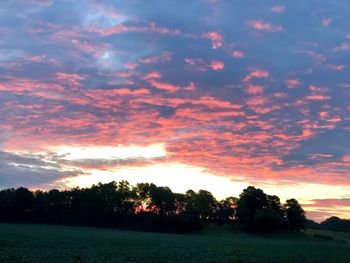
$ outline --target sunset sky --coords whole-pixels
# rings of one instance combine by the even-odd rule
[[[307,216],[319,221],[332,215],[350,219],[350,6],[348,0],[323,1],[319,0],[296,1],[292,0],[123,0],[7,0],[0,4],[0,188],[25,186],[31,189],[67,188],[74,186],[86,187],[99,182],[126,180],[133,184],[140,182],[153,182],[179,192],[202,189],[210,190],[218,199],[229,196],[237,196],[248,184],[262,188],[266,193],[279,195],[283,201],[288,198],[297,198],[307,211]]]

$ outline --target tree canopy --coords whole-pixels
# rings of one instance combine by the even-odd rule
[[[262,232],[269,232],[280,230],[298,231],[304,227],[305,217],[303,209],[295,199],[289,199],[283,206],[278,197],[265,194],[262,190],[249,185],[238,197],[231,197],[218,201],[209,191],[203,190],[195,191],[189,190],[185,193],[174,193],[169,187],[156,185],[152,183],[140,183],[135,186],[130,185],[127,181],[94,184],[89,188],[75,188],[64,190],[53,189],[49,191],[31,191],[22,187],[15,189],[5,189],[0,191],[0,221],[34,223],[59,224],[121,228],[147,231],[176,232],[183,233],[198,230],[206,223],[227,224],[238,224],[251,231]]]

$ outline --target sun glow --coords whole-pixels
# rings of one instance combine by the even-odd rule
[[[85,171],[90,174],[74,177],[70,177],[60,181],[62,183],[69,187],[73,187],[77,186],[82,187],[88,187],[99,182],[106,183],[112,181],[126,180],[133,185],[143,182],[155,183],[160,186],[168,186],[175,192],[184,192],[190,189],[197,191],[201,189],[207,190],[213,193],[218,198],[223,198],[234,195],[238,196],[242,189],[243,189],[249,185],[240,181],[239,177],[237,177],[237,182],[233,181],[226,177],[216,176],[206,172],[204,168],[186,165],[179,163],[171,163],[140,167],[127,167],[105,171],[99,170],[93,170]]]
[[[54,152],[59,155],[63,156],[63,159],[68,160],[95,159],[94,160],[100,159],[109,160],[116,159],[139,158],[144,158],[148,159],[164,157],[166,156],[166,152],[165,148],[163,144],[153,144],[145,147],[139,146],[118,146],[114,147],[104,146],[75,147],[67,146],[52,147],[49,150]]]

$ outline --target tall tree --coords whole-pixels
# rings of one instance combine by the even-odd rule
[[[254,218],[257,211],[262,209],[268,207],[268,202],[267,195],[260,189],[254,187],[254,186],[250,186],[243,190],[243,191],[240,195],[239,199],[237,203],[237,211],[236,215],[239,222],[241,224],[245,225],[249,227],[252,227],[254,223]]]
[[[298,201],[294,199],[288,199],[284,205],[285,209],[286,215],[287,226],[290,231],[298,231],[305,228],[306,218],[305,213]]]

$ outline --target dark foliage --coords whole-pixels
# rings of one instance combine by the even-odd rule
[[[331,217],[322,222],[321,222],[320,226],[323,228],[333,230],[343,231],[350,232],[350,219],[342,219],[338,217],[332,216],[334,217]]]
[[[313,220],[309,219],[306,219],[305,223],[305,227],[307,228],[320,229],[322,228],[321,225]]]
[[[55,189],[48,191],[38,191],[32,192],[25,188],[0,190],[0,221],[5,222],[57,224],[104,227],[118,228],[147,231],[185,233],[201,229],[202,225],[207,222],[226,222],[229,215],[227,211],[229,204],[223,207],[225,212],[220,213],[221,207],[211,193],[203,190],[197,193],[191,190],[184,194],[173,193],[168,187],[159,187],[153,184],[143,183],[132,187],[127,181],[115,182],[104,184],[100,183],[89,188],[76,188],[60,191]]]
[[[279,213],[279,212],[272,208],[267,207],[261,210],[258,210],[254,218],[254,229],[258,232],[270,233],[274,231],[283,229],[284,223],[283,218]]]
[[[295,199],[289,199],[282,207],[279,197],[275,196],[266,195],[263,191],[252,186],[250,186],[243,190],[237,203],[236,214],[239,225],[240,223],[246,231],[261,232],[271,232],[281,230],[298,231],[304,228],[306,218],[305,217],[305,213],[299,204]]]
[[[268,207],[268,203],[267,196],[261,189],[258,189],[252,186],[247,187],[249,188],[244,189],[240,196],[239,201],[238,199],[237,214],[238,222],[251,228],[254,224],[254,219],[257,212],[263,209]]]
[[[295,231],[303,227],[304,213],[297,201],[291,198],[283,207],[278,197],[267,195],[260,189],[250,186],[241,193],[240,198],[230,197],[218,202],[210,192],[203,190],[198,191],[188,190],[185,194],[173,193],[170,188],[156,186],[155,184],[143,183],[138,184],[134,187],[125,181],[104,184],[100,183],[89,188],[74,188],[69,190],[31,191],[23,187],[16,189],[5,189],[0,192],[0,221],[5,222],[56,224],[118,228],[145,231],[184,233],[199,230],[205,223],[215,223],[219,225],[237,222],[244,226],[249,230],[259,232],[271,232],[277,230],[287,229]]]
[[[294,199],[289,199],[284,206],[285,207],[287,224],[288,230],[293,231],[298,231],[305,228],[305,222],[306,220],[305,213],[298,201]]]

